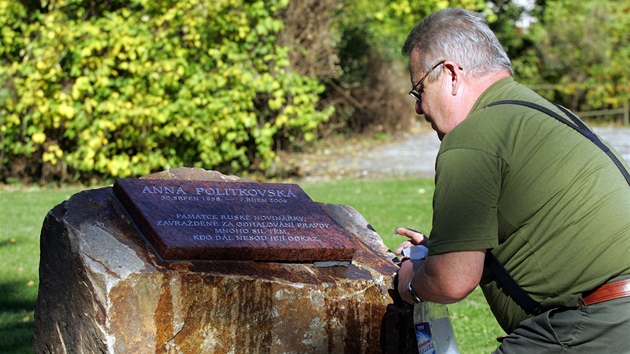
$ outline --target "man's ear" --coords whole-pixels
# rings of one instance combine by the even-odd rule
[[[447,75],[449,75],[451,79],[452,91],[452,95],[454,96],[457,94],[459,87],[462,82],[463,78],[463,69],[459,65],[452,61],[447,61],[443,64],[444,66],[444,70],[446,70]]]

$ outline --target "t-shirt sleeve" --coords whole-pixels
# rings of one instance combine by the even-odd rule
[[[434,212],[432,229],[429,242],[430,255],[456,251],[488,249],[496,247],[498,243],[498,227],[497,208],[501,187],[502,176],[505,168],[503,160],[491,154],[479,150],[458,148],[442,152],[438,157],[436,168],[436,185],[433,203]]]

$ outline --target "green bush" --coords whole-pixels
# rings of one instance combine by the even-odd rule
[[[627,69],[630,64],[630,36],[628,35],[630,27],[630,1],[611,1],[603,2],[595,0],[572,1],[568,0],[556,0],[547,4],[538,22],[533,25],[528,35],[534,42],[540,70],[540,81],[554,84],[553,99],[575,111],[592,110],[596,108],[621,108],[630,98],[629,73]]]
[[[128,177],[185,165],[230,172],[265,169],[274,159],[274,139],[313,139],[313,129],[332,115],[332,109],[317,110],[318,95],[324,89],[317,79],[300,75],[291,69],[288,59],[289,48],[278,45],[276,36],[283,28],[283,23],[276,19],[278,12],[288,5],[288,0],[260,1],[231,0],[159,1],[136,0],[131,2],[113,1],[104,3],[74,0],[57,1],[42,5],[10,0],[0,2],[0,19],[2,42],[0,52],[0,180],[5,181],[11,176],[41,176],[48,178],[88,179],[92,176]]]

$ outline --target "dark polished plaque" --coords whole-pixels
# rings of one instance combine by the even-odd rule
[[[327,214],[296,184],[139,179],[117,179],[112,190],[139,229],[161,257],[166,260],[226,260],[294,262],[351,261],[355,249],[346,232]]]

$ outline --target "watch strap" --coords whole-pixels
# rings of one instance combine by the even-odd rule
[[[412,286],[412,282],[411,280],[408,284],[407,288],[410,294],[413,301],[417,304],[421,302],[423,302],[414,290]]]

